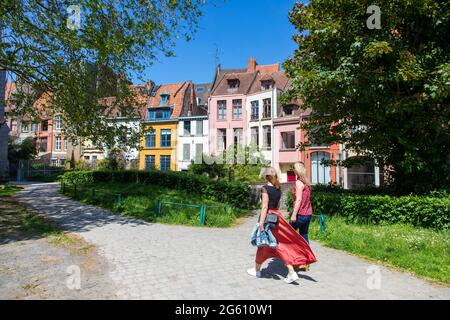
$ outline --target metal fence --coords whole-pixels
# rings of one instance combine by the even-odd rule
[[[82,186],[75,184],[67,184],[61,181],[60,188],[61,192],[65,194],[69,193],[76,199],[84,193],[92,203],[96,203],[100,196],[109,197],[114,200],[115,204],[120,206],[125,197],[130,196],[146,196],[140,193],[125,193],[111,192],[97,189],[93,187],[88,187]],[[158,217],[162,216],[165,206],[174,206],[183,207],[198,208],[200,213],[200,217],[199,221],[200,225],[205,225],[208,209],[218,208],[224,210],[224,213],[227,213],[227,211],[230,206],[224,205],[223,206],[202,204],[198,204],[180,203],[168,201],[164,201],[164,199],[158,199],[156,204],[155,211],[155,215]]]
[[[64,167],[53,166],[45,162],[38,160],[21,160],[17,163],[16,172],[16,181],[23,181],[32,180],[36,178],[55,177],[69,170]]]

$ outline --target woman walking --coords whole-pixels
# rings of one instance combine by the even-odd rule
[[[294,198],[294,208],[290,218],[290,223],[293,228],[299,230],[299,234],[309,243],[308,232],[311,219],[312,215],[312,205],[310,200],[311,194],[311,189],[309,185],[309,182],[306,176],[306,168],[302,162],[296,162],[294,166],[294,170],[297,177],[295,185],[293,192]],[[300,266],[301,269],[308,270],[308,264]]]
[[[259,217],[259,230],[263,231],[267,214],[276,215],[277,219],[276,226],[271,230],[278,243],[278,247],[274,248],[266,246],[262,247],[258,247],[255,262],[255,267],[246,271],[251,275],[257,277],[261,277],[261,266],[263,262],[270,258],[278,258],[284,262],[288,270],[288,274],[284,281],[288,284],[300,279],[293,268],[303,265],[308,265],[317,261],[314,254],[305,239],[296,232],[283,217],[278,209],[281,196],[280,184],[278,180],[277,174],[274,168],[269,167],[264,169],[263,173],[266,183],[262,188],[262,206],[261,213]]]

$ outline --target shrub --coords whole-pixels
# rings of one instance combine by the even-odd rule
[[[87,184],[103,182],[128,183],[139,183],[156,185],[181,190],[187,190],[196,194],[203,195],[220,202],[227,203],[238,208],[248,208],[250,205],[250,197],[251,191],[248,184],[240,182],[230,182],[223,180],[214,180],[204,176],[181,172],[164,172],[153,170],[148,171],[128,170],[114,171],[116,170],[106,170],[102,171],[88,171],[70,172],[63,175],[60,180],[65,183],[70,184]]]
[[[59,175],[59,179],[62,183],[69,184],[89,184],[93,182],[94,182],[93,177],[93,171],[70,171],[72,172],[67,172],[60,176]]]
[[[59,173],[42,174],[44,173],[38,173],[31,176],[30,175],[27,179],[30,181],[50,182],[53,182],[57,180],[58,174]]]
[[[402,223],[429,228],[442,229],[450,229],[450,197],[444,198],[440,198],[421,196],[404,196],[400,197],[386,196],[346,196],[341,199],[339,214],[354,222],[363,221],[378,224],[385,224]]]
[[[311,199],[314,213],[323,213],[332,216],[334,215],[341,216],[352,222],[359,222],[375,224],[389,224],[400,223],[429,228],[440,229],[446,230],[450,228],[450,197],[443,193],[438,193],[437,196],[410,196],[366,195],[357,195],[349,193],[313,192]],[[289,211],[292,211],[293,204],[291,191],[289,191],[286,204]]]

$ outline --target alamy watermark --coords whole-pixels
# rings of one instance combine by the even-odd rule
[[[381,29],[381,10],[379,6],[375,5],[371,5],[367,8],[366,13],[370,15],[366,21],[366,24],[367,28],[372,30],[375,29]]]
[[[66,280],[66,285],[68,289],[73,290],[80,290],[81,288],[81,270],[79,266],[77,265],[71,265],[67,267],[66,272],[69,275]]]
[[[249,165],[268,164],[264,159],[263,153],[260,150],[258,146],[254,144],[250,144],[249,146],[233,145],[228,146],[225,150],[221,150],[218,155],[214,155],[200,154],[196,156],[193,160],[194,164],[205,164],[209,165],[216,164],[225,164],[234,165],[232,164],[244,165],[251,164]]]
[[[375,265],[371,265],[366,269],[366,273],[370,276],[367,278],[366,285],[369,290],[380,290],[381,288],[381,279],[382,279],[380,267]]]
[[[72,5],[68,7],[67,8],[67,12],[68,16],[66,25],[68,29],[73,30],[77,30],[81,28],[81,11],[79,6],[77,5]]]

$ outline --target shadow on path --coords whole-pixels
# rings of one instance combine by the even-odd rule
[[[30,184],[24,185],[24,190],[17,192],[14,198],[24,205],[41,213],[55,222],[63,231],[78,232],[84,232],[113,223],[126,225],[134,227],[142,225],[152,225],[152,223],[112,214],[112,213],[104,209],[75,201],[59,193],[59,184],[55,183],[41,184]]]
[[[282,261],[277,259],[270,260],[266,268],[262,269],[262,277],[265,278],[273,279],[278,280],[283,280],[288,274],[287,268],[286,267]],[[313,282],[317,282],[315,279],[305,274],[298,273],[299,278],[302,279],[308,280]],[[297,285],[299,284],[295,283],[293,283]]]

